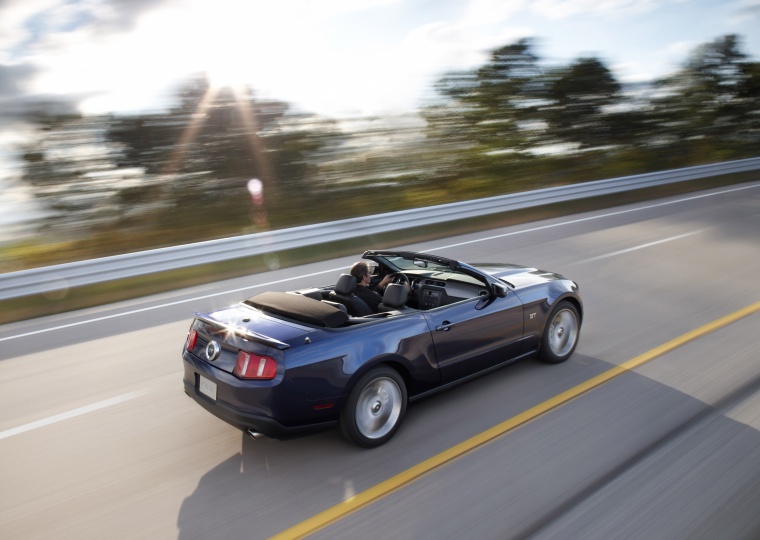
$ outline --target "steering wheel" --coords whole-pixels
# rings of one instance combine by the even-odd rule
[[[404,274],[400,272],[392,274],[392,276],[391,283],[398,284],[404,284],[409,285],[409,281],[408,277]]]

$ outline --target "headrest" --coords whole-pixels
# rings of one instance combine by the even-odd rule
[[[349,274],[341,274],[334,288],[334,292],[338,294],[344,295],[348,295],[354,292],[356,288],[357,284],[356,279],[353,275]]]
[[[404,306],[406,302],[408,294],[406,287],[401,284],[388,284],[383,295],[382,303],[386,306],[394,308],[398,308]]]

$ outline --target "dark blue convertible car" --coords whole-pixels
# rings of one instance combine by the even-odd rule
[[[284,292],[265,292],[228,308],[195,316],[183,350],[185,393],[214,415],[257,438],[262,435],[278,438],[338,424],[345,437],[362,447],[375,447],[389,440],[399,428],[409,402],[528,356],[537,356],[545,362],[560,363],[572,355],[578,342],[583,312],[577,284],[558,274],[511,264],[467,264],[431,254],[388,251],[368,251],[364,253],[375,282],[392,275],[376,314],[354,294],[356,280],[351,274],[340,275],[335,285]]]

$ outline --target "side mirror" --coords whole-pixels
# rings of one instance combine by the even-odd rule
[[[507,296],[509,289],[505,284],[501,283],[494,283],[492,286],[494,296],[503,298]]]

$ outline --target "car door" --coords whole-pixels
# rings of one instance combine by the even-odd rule
[[[509,292],[506,297],[478,297],[423,312],[429,324],[433,338],[434,347],[443,383],[450,382],[499,364],[516,356],[520,353],[523,336],[523,306],[516,294]]]

